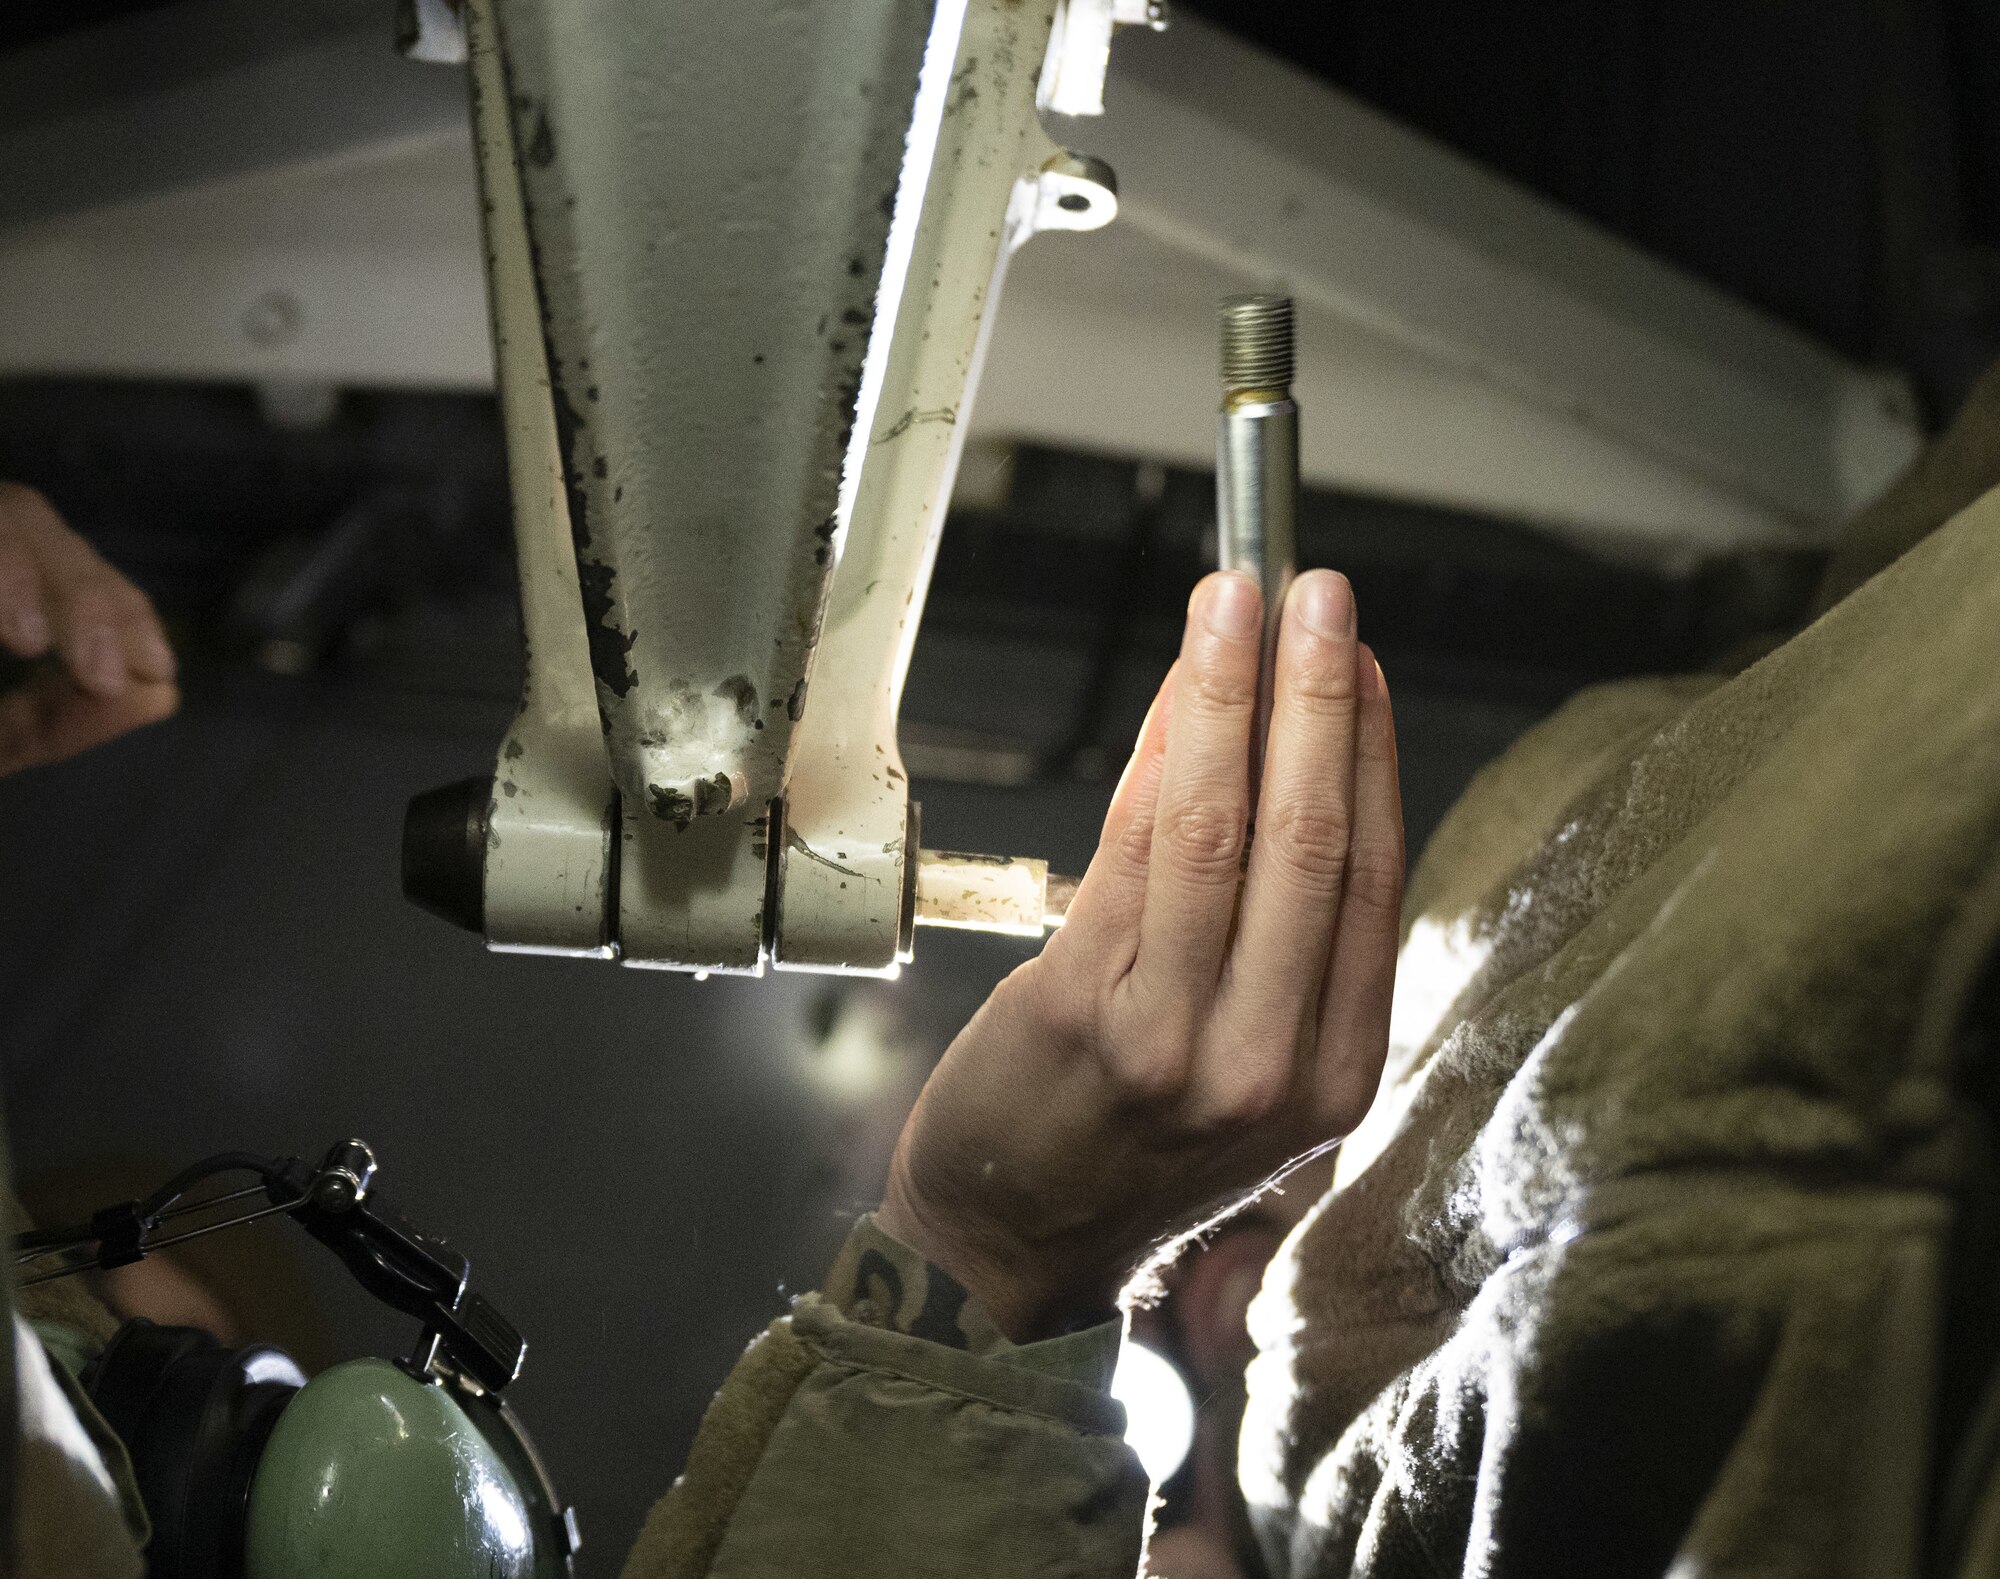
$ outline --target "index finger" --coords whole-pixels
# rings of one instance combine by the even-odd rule
[[[1097,850],[1081,882],[1062,927],[1049,946],[1059,952],[1078,947],[1113,961],[1112,975],[1121,975],[1129,967],[1136,942],[1137,921],[1143,905],[1153,823],[1179,665],[1170,668],[1146,714],[1127,765],[1112,796]]]
[[[1242,572],[1225,571],[1204,578],[1191,602],[1155,814],[1133,983],[1140,999],[1173,1019],[1192,1021],[1211,1003],[1234,925],[1249,811],[1251,746],[1263,642],[1260,588]]]

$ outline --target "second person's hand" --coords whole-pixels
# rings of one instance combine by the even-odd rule
[[[102,558],[33,490],[0,480],[0,651],[22,660],[39,660],[22,683],[0,692],[0,775],[58,761],[173,713],[178,705],[175,659],[153,607],[141,591]]]

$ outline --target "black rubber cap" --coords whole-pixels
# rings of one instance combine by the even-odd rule
[[[493,782],[490,777],[476,777],[421,794],[410,800],[404,820],[401,863],[402,886],[405,897],[418,906],[470,932],[483,932],[483,877]]]

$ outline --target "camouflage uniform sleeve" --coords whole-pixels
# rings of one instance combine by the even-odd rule
[[[1107,1391],[1121,1336],[1117,1319],[1036,1344],[1012,1345],[961,1285],[864,1217],[856,1225],[819,1294],[808,1295],[753,1343],[710,1406],[683,1474],[651,1514],[625,1568],[626,1579],[872,1579],[882,1574],[1011,1576],[1059,1572],[1080,1579],[1132,1579],[1139,1567],[1148,1484],[1122,1437],[1123,1411]]]

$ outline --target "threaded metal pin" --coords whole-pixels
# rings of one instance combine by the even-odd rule
[[[1227,395],[1288,390],[1293,378],[1295,362],[1294,310],[1292,298],[1274,295],[1248,295],[1225,299],[1221,311],[1222,378]]]

